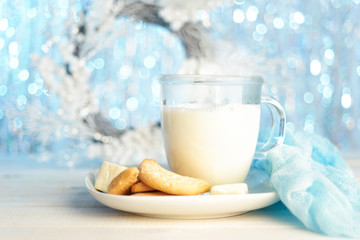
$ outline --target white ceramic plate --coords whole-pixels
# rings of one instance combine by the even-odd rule
[[[243,195],[213,195],[205,194],[193,196],[144,196],[140,197],[108,194],[97,191],[94,187],[96,176],[96,171],[90,173],[85,179],[85,184],[88,191],[96,200],[105,205],[112,208],[123,211],[139,215],[161,218],[190,219],[198,219],[215,218],[231,216],[242,214],[253,210],[263,208],[278,202],[279,198],[275,191],[269,186],[268,177],[265,172],[256,169],[250,171],[249,175],[246,180],[249,190],[249,194]]]

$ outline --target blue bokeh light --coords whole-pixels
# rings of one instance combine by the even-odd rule
[[[296,1],[289,4],[279,0],[270,2],[234,0],[232,7],[228,5],[219,11],[210,12],[199,11],[197,16],[206,26],[214,29],[210,36],[216,39],[225,39],[246,50],[248,54],[258,54],[258,61],[270,62],[278,66],[278,72],[264,76],[267,86],[271,93],[286,106],[290,129],[319,133],[329,138],[344,150],[354,151],[360,148],[360,44],[360,26],[360,0],[346,1],[310,1],[306,4],[300,1]],[[143,23],[129,24],[129,36],[116,38],[114,45],[96,54],[85,65],[91,72],[91,87],[95,92],[104,115],[119,129],[125,129],[152,122],[158,122],[160,117],[158,108],[160,96],[159,86],[156,77],[163,73],[176,73],[185,59],[184,49],[179,39],[164,28]],[[54,50],[44,29],[51,29],[51,33],[60,34],[64,21],[68,17],[69,1],[34,1],[16,7],[13,1],[6,0],[0,3],[0,109],[0,133],[7,133],[0,136],[0,141],[7,141],[14,145],[22,143],[16,141],[18,133],[26,122],[26,117],[11,118],[6,115],[8,106],[13,106],[22,114],[33,102],[40,103],[50,111],[58,112],[58,99],[34,65],[31,60],[31,56],[48,54],[54,61],[59,61],[59,52]],[[335,137],[339,131],[344,131],[341,138]],[[50,23],[60,27],[50,28]]]

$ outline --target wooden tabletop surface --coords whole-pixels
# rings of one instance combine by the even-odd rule
[[[90,239],[209,239],[309,239],[335,239],[305,229],[300,221],[296,218],[280,203],[271,206],[266,208],[250,212],[242,215],[224,218],[203,220],[181,220],[159,219],[133,215],[106,207],[96,201],[87,191],[84,185],[84,178],[91,169],[70,169],[8,168],[0,163],[0,186],[1,190],[0,199],[0,239]],[[357,177],[360,177],[360,161],[353,161],[351,165]]]

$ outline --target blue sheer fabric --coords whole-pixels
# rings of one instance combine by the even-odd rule
[[[309,229],[329,235],[334,236],[360,237],[360,183],[356,180],[352,171],[342,157],[337,149],[330,141],[317,135],[307,135],[303,133],[295,133],[287,132],[284,144],[281,146],[269,151],[265,159],[254,161],[255,167],[265,169],[270,175],[270,182],[279,195],[281,200],[290,211]]]

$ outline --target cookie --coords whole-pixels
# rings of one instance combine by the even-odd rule
[[[235,183],[237,184],[232,184],[216,185],[211,188],[210,193],[212,195],[222,195],[241,194],[247,194],[248,192],[248,187],[246,183]]]
[[[158,191],[154,191],[150,192],[142,192],[131,194],[131,196],[171,196],[171,194],[166,193]]]
[[[103,192],[107,192],[107,189],[110,183],[116,176],[127,168],[116,164],[105,161],[103,161],[103,162],[100,168],[99,168],[95,184],[95,189],[96,189]]]
[[[177,174],[173,172],[167,170],[162,167],[154,160],[149,159],[145,159],[141,164],[139,168],[139,177],[142,182],[151,187],[165,193],[177,195],[195,195],[203,193],[208,191],[211,185],[206,181],[202,179],[183,176]]]
[[[131,187],[131,191],[132,193],[147,192],[155,191],[157,190],[147,185],[143,182],[139,182],[135,184]]]
[[[132,185],[133,185],[138,182],[138,177],[139,171],[136,167],[132,167],[125,170],[115,177],[111,182],[108,187],[107,191],[109,194],[124,195],[130,194]]]

